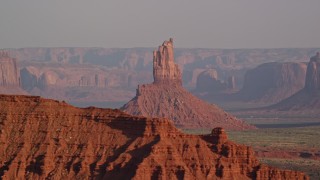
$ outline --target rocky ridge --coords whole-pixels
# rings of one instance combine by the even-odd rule
[[[182,75],[180,70],[177,64],[174,63],[173,41],[172,37],[170,40],[164,42],[161,47],[160,45],[158,50],[153,52],[153,70],[154,84],[176,84],[181,86],[182,84]]]
[[[170,120],[161,118],[150,118],[131,116],[118,110],[94,108],[76,108],[65,103],[33,96],[18,96],[0,95],[0,147],[0,178],[5,179],[143,179],[254,179],[258,180],[273,179],[306,180],[310,179],[302,172],[276,169],[259,163],[250,147],[236,144],[228,140],[226,134],[222,128],[215,128],[210,135],[191,135],[185,134],[176,129]]]
[[[174,62],[173,49],[173,42],[171,38],[169,41],[165,41],[154,54],[154,77],[155,81],[151,84],[139,85],[135,97],[121,108],[121,109],[130,114],[135,115],[141,115],[149,117],[165,117],[173,120],[176,126],[186,128],[215,127],[219,126],[228,129],[235,129],[239,130],[255,128],[227,113],[215,105],[209,104],[197,98],[183,88],[181,84],[181,79],[182,79],[180,71],[178,67]]]

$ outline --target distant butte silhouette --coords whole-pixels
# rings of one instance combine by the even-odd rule
[[[304,88],[295,94],[284,100],[275,105],[269,108],[274,109],[282,111],[309,111],[313,113],[320,114],[319,107],[320,109],[320,54],[318,51],[315,56],[311,57],[307,67],[307,71],[305,80],[305,84]]]
[[[182,74],[177,64],[174,63],[173,38],[164,42],[158,49],[153,52],[153,70],[154,82],[150,84],[139,85],[135,97],[122,107],[121,109],[126,112],[133,115],[140,115],[150,117],[165,117],[173,120],[175,125],[182,128],[203,128],[222,127],[229,130],[235,130],[254,129],[254,126],[249,125],[224,111],[215,105],[209,104],[197,98],[187,91],[182,86]]]
[[[0,94],[27,94],[27,92],[26,92],[21,89],[19,68],[18,68],[16,59],[11,57],[8,51],[0,50]]]

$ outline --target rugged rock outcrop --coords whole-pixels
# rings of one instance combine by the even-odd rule
[[[162,46],[159,46],[158,50],[153,52],[153,68],[154,84],[163,84],[167,83],[171,84],[173,83],[177,83],[177,85],[182,85],[182,79],[181,72],[177,64],[174,63],[174,62],[173,39],[171,37],[170,40],[163,43]]]
[[[171,121],[167,119],[137,117],[126,114],[118,110],[102,109],[92,107],[83,109],[73,107],[63,102],[31,96],[14,96],[0,95],[0,178],[5,179],[137,179],[141,180],[146,179],[252,179],[263,180],[268,179],[309,180],[307,176],[301,172],[277,169],[266,166],[259,163],[250,147],[236,144],[228,140],[224,130],[220,128],[214,129],[211,134],[198,136],[185,134],[176,129]]]
[[[305,63],[281,63],[273,62],[263,64],[251,70],[246,73],[245,78],[244,85],[240,92],[236,95],[238,99],[245,101],[250,101],[273,104],[278,102],[292,95],[300,90],[304,87],[306,72],[307,67]]]
[[[16,59],[10,57],[7,51],[0,51],[0,86],[14,86],[19,87],[20,85],[19,72],[18,72]]]
[[[16,59],[11,57],[7,51],[0,50],[0,94],[28,94],[20,88],[20,76],[18,68]]]
[[[154,72],[155,80],[153,84],[139,85],[135,97],[121,108],[121,109],[130,114],[135,115],[141,115],[149,117],[165,117],[173,120],[176,126],[185,128],[198,127],[222,127],[228,129],[237,129],[239,130],[256,128],[250,125],[249,125],[229,114],[225,112],[217,106],[209,104],[197,98],[183,88],[181,84],[181,75],[178,66],[174,63],[173,50],[173,42],[171,38],[169,41],[165,41],[162,46],[160,46],[158,51],[154,52]],[[161,54],[160,59],[159,54]]]
[[[315,114],[320,114],[319,108],[320,106],[320,53],[318,52],[315,56],[311,57],[310,60],[308,64],[307,71],[305,79],[305,85],[303,89],[286,99],[273,106],[269,107],[274,110],[287,111],[292,111],[300,113],[303,111],[310,114],[310,115]]]

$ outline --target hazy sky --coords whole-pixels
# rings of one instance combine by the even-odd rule
[[[157,47],[163,40],[173,37],[176,47],[232,48],[268,48],[291,47],[320,47],[320,0],[188,0],[64,0],[0,0],[0,48],[39,47]]]

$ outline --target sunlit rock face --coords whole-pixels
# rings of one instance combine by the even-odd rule
[[[262,180],[270,179],[295,180],[306,180],[310,179],[303,173],[295,171],[277,169],[261,164],[256,157],[252,148],[231,142],[222,128],[214,128],[211,134],[205,135],[192,135],[183,133],[174,126],[171,120],[164,118],[151,118],[131,116],[118,110],[95,108],[77,108],[60,101],[45,99],[34,96],[0,95],[0,145],[0,179],[128,179],[139,180],[162,179],[186,179],[190,180],[207,179],[235,179],[247,180],[251,179]]]
[[[173,39],[171,37],[169,41],[164,41],[164,42],[157,50],[153,52],[153,69],[154,83],[157,84],[163,84],[168,83],[173,84],[182,85],[182,79],[181,72],[177,64],[174,63],[174,62]]]

